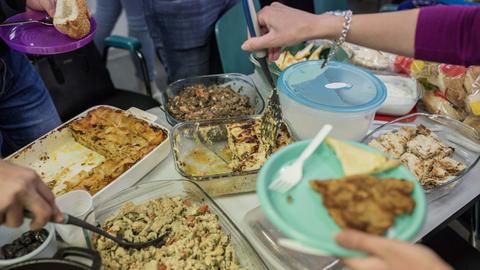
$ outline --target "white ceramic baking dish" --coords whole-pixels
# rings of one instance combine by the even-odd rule
[[[32,168],[44,179],[50,179],[55,175],[62,174],[62,178],[75,175],[82,170],[88,171],[103,161],[104,157],[76,142],[66,127],[71,122],[86,115],[87,113],[100,107],[107,107],[113,109],[120,110],[112,106],[100,105],[89,109],[77,116],[6,158],[8,160],[16,164]],[[131,108],[123,113],[147,122],[151,125],[161,128],[167,136],[164,141],[116,179],[102,189],[93,196],[94,206],[110,199],[116,194],[132,186],[163,160],[167,157],[170,151],[169,132],[166,128],[154,122],[158,117],[136,108]],[[58,183],[53,190],[54,192],[63,188],[62,183]]]

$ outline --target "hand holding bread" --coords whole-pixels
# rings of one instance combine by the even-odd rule
[[[86,0],[26,0],[26,4],[27,10],[45,11],[50,16],[54,18],[54,27],[60,32],[74,39],[80,39],[87,35],[90,31],[90,15]]]
[[[90,31],[90,23],[88,7],[86,1],[87,0],[56,0],[56,8],[53,22],[56,29],[62,33],[72,38],[76,39],[80,39],[87,35]]]

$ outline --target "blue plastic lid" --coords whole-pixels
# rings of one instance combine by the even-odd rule
[[[386,87],[378,78],[371,73],[363,69],[347,64],[331,61],[323,70],[321,67],[323,61],[305,61],[292,65],[286,69],[280,76],[277,83],[278,90],[292,99],[297,102],[316,109],[334,112],[357,112],[370,110],[378,108],[386,100]],[[342,83],[347,86],[334,89]]]

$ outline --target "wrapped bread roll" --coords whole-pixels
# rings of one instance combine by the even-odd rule
[[[86,2],[86,0],[57,0],[56,5],[56,10],[53,22],[56,29],[62,33],[72,38],[76,39],[80,39],[87,35],[90,31],[90,27],[91,27],[89,18],[88,9]]]
[[[480,66],[472,66],[468,68],[466,74],[464,84],[465,89],[468,94],[472,94],[473,92],[473,86],[476,80],[477,80],[477,82],[480,86]]]
[[[466,98],[465,100],[467,111],[477,116],[480,116],[480,73],[477,78],[471,83],[470,84],[470,93]],[[474,76],[471,73],[470,76]]]
[[[441,64],[438,69],[439,70],[438,81],[437,85],[445,98],[452,103],[457,107],[463,108],[465,103],[465,99],[467,94],[464,88],[464,83],[466,71],[466,68],[462,66],[457,66],[451,65]]]
[[[480,117],[478,116],[473,115],[469,115],[464,121],[464,123],[474,128],[479,131],[480,131]]]
[[[446,115],[451,117],[457,120],[463,120],[465,117],[465,111],[459,108],[455,108],[453,104],[449,102],[446,98],[442,96],[441,92],[437,91],[427,91],[422,99],[423,102],[427,111],[431,113],[436,114]]]

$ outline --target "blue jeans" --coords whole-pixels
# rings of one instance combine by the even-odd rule
[[[24,55],[13,50],[9,50],[0,54],[0,138],[1,156],[6,156],[31,142],[61,124],[60,119],[48,91],[41,78],[28,60]]]
[[[96,0],[97,4],[95,14],[95,18],[97,22],[97,31],[94,38],[94,42],[99,49],[103,51],[104,43],[104,39],[110,35],[122,11],[122,7],[125,9],[127,17],[129,36],[137,38],[142,44],[142,50],[146,61],[150,79],[152,81],[156,79],[155,60],[155,49],[146,24],[144,10],[142,1],[130,0]],[[137,61],[134,61],[137,71],[137,78],[141,73]]]
[[[166,70],[169,82],[192,76],[209,74],[210,68],[211,37],[213,33],[214,25],[223,12],[235,4],[238,0],[143,0],[147,24],[157,52]]]

